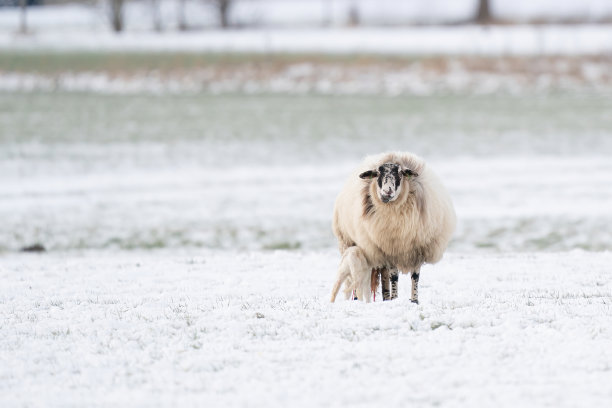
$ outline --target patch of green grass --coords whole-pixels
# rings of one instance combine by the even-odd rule
[[[167,52],[48,52],[0,51],[0,70],[16,72],[34,72],[48,74],[55,74],[63,72],[94,71],[117,72],[127,73],[146,70],[162,71],[189,70],[207,66],[252,64],[257,65],[280,65],[305,62],[317,63],[332,62],[358,64],[389,61],[397,63],[415,61],[423,58],[417,57],[364,55],[292,54],[211,53]]]
[[[264,245],[264,249],[269,250],[295,250],[301,248],[301,243],[297,242],[281,241]]]

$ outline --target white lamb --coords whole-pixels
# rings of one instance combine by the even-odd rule
[[[420,269],[424,263],[436,263],[441,259],[455,229],[456,217],[453,205],[449,195],[437,177],[421,158],[409,152],[394,152],[367,157],[357,171],[352,174],[337,198],[334,209],[333,230],[338,240],[342,257],[336,281],[332,290],[331,301],[334,302],[341,285],[346,281],[345,290],[347,297],[354,289],[358,298],[367,302],[371,301],[372,277],[381,274],[383,282],[383,300],[397,296],[397,270],[411,274],[412,286],[411,301],[418,304],[418,285]],[[394,294],[389,296],[386,280],[390,275]]]

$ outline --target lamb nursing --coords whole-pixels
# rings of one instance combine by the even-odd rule
[[[354,289],[358,298],[370,302],[372,292],[372,277],[380,275],[383,286],[382,291],[384,300],[396,297],[398,269],[405,274],[410,273],[412,282],[411,302],[418,303],[418,285],[420,269],[424,263],[434,264],[440,260],[455,229],[456,217],[450,196],[437,177],[421,158],[409,152],[395,152],[366,157],[362,164],[349,178],[336,200],[333,219],[333,231],[337,239],[342,257],[331,297],[333,303],[341,286],[345,282],[345,293],[347,298]],[[389,294],[388,276],[393,286]]]

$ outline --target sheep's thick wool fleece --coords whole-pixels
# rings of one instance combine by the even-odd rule
[[[363,250],[368,262],[372,267],[385,266],[395,266],[405,273],[416,271],[425,263],[437,263],[441,258],[455,229],[456,217],[450,196],[436,175],[421,158],[409,152],[395,152],[370,156],[351,174],[335,203],[333,223],[333,230],[338,240],[341,254],[350,246],[357,246]],[[376,179],[363,180],[358,176],[363,172],[376,169],[386,163],[395,163],[418,174],[416,177],[402,178],[402,189],[397,199],[389,203],[383,203],[377,193]]]

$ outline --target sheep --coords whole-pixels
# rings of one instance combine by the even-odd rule
[[[397,298],[398,286],[397,288],[399,273],[398,268],[391,268],[384,267],[380,268],[373,268],[371,278],[371,290],[374,294],[381,283],[383,288],[381,289],[383,300],[391,300]]]
[[[380,273],[383,283],[383,300],[397,297],[397,269],[405,274],[410,273],[412,282],[411,301],[418,304],[418,285],[421,266],[426,263],[434,264],[441,259],[455,229],[456,215],[450,196],[437,177],[421,158],[409,152],[391,152],[367,157],[356,171],[352,174],[339,194],[335,202],[332,227],[342,256],[335,283],[332,289],[331,302],[335,300],[340,287],[345,280],[345,294],[347,298],[354,289],[358,299],[370,302],[372,290],[372,277]],[[390,296],[385,295],[388,290],[387,275],[396,277]]]
[[[372,268],[371,277],[371,292],[375,294],[380,283],[382,283],[382,289],[381,289],[383,300],[391,300],[397,298],[398,289],[397,285],[398,283],[399,271],[395,268],[380,267],[378,268]],[[347,289],[345,294],[347,299],[349,298],[352,293],[352,289],[350,273],[348,277],[347,277],[345,282],[349,281],[345,285]]]

